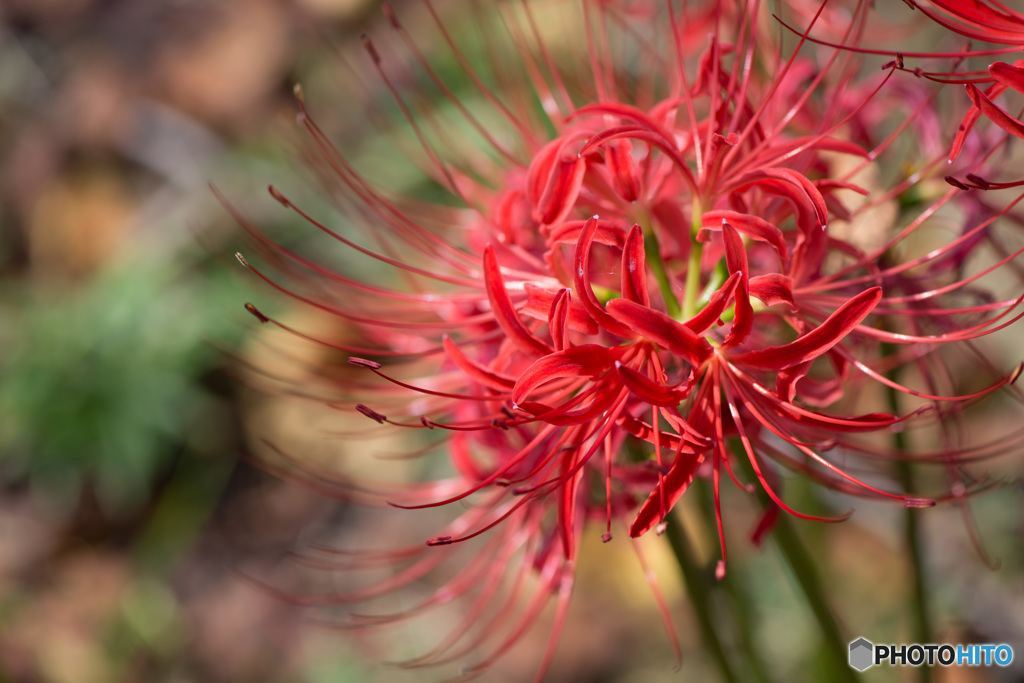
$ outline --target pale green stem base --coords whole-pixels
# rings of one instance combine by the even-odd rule
[[[724,683],[739,683],[740,679],[736,676],[715,626],[715,622],[709,597],[712,589],[710,573],[704,570],[696,564],[691,551],[691,544],[677,515],[669,515],[667,519],[666,535],[680,568],[689,599],[693,609],[704,644],[716,666]]]

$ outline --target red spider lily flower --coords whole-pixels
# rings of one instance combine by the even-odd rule
[[[983,117],[989,120],[1008,135],[1024,139],[1024,121],[999,105],[995,100],[1008,91],[1024,93],[1024,59],[1008,63],[1001,61],[991,63],[985,71],[962,71],[958,68],[964,58],[972,56],[991,56],[1018,52],[1024,44],[1024,15],[999,2],[987,0],[904,0],[906,4],[949,30],[972,40],[1011,47],[966,47],[958,51],[906,52],[896,53],[896,60],[882,67],[910,71],[916,76],[942,83],[963,85],[971,105],[959,125],[949,153],[949,163],[953,163],[962,153],[968,137]],[[957,67],[949,71],[927,71],[919,67],[912,69],[904,65],[907,57],[930,59],[954,59]],[[1020,186],[1023,182],[1001,183],[969,182],[960,184],[961,189],[993,189]],[[856,51],[863,53],[890,54],[884,51],[855,47]]]
[[[990,334],[1020,319],[1022,297],[981,296],[977,282],[1021,255],[1019,250],[970,275],[962,265],[1014,206],[970,211],[956,238],[921,255],[898,259],[910,237],[928,236],[933,216],[963,194],[952,188],[886,226],[862,220],[876,204],[894,203],[940,169],[942,158],[914,159],[922,170],[872,191],[855,184],[852,173],[831,174],[836,158],[850,160],[857,171],[873,168],[915,130],[905,122],[874,138],[892,103],[884,95],[894,70],[862,82],[855,54],[839,48],[817,62],[803,52],[765,44],[757,2],[711,3],[687,14],[672,6],[583,1],[573,20],[584,24],[581,65],[561,67],[532,4],[499,9],[525,80],[497,67],[501,90],[492,90],[430,2],[423,3],[489,117],[505,123],[492,128],[432,69],[393,11],[387,10],[392,31],[407,45],[439,96],[486,145],[485,152],[452,157],[445,126],[408,108],[415,95],[395,87],[381,55],[368,40],[367,51],[421,148],[412,158],[453,201],[437,205],[394,197],[362,176],[302,109],[300,117],[330,188],[341,184],[353,201],[351,217],[361,234],[353,238],[272,189],[273,197],[321,231],[397,276],[383,281],[333,270],[264,236],[238,215],[280,277],[242,259],[253,273],[286,295],[347,321],[359,341],[317,340],[345,353],[367,380],[349,384],[343,407],[384,426],[442,433],[455,475],[449,479],[375,492],[355,481],[328,488],[324,471],[293,475],[358,500],[383,499],[396,508],[417,509],[470,503],[446,528],[419,547],[359,558],[364,565],[393,563],[401,568],[389,578],[346,594],[304,597],[309,603],[358,603],[412,584],[436,570],[468,541],[479,549],[442,588],[406,613],[355,618],[356,625],[389,624],[461,597],[470,604],[465,618],[434,650],[412,664],[441,664],[492,647],[466,674],[476,674],[509,650],[552,597],[558,602],[554,630],[539,676],[550,661],[571,595],[580,534],[587,523],[603,522],[605,542],[619,525],[635,538],[661,526],[696,476],[711,478],[721,543],[720,577],[725,572],[726,538],[720,491],[723,470],[745,492],[761,486],[773,500],[764,528],[780,508],[803,518],[830,520],[793,510],[780,492],[780,466],[843,493],[927,507],[944,498],[963,499],[971,482],[953,481],[950,490],[925,499],[867,481],[828,453],[878,456],[877,449],[855,435],[901,429],[905,423],[959,419],[943,405],[961,406],[1009,384],[1019,374],[993,371],[994,380],[958,393],[940,349]],[[880,411],[848,414],[846,400],[867,380],[913,396],[924,406],[900,415]],[[866,31],[866,9],[859,5],[839,47],[856,47]],[[903,385],[891,370],[912,364],[929,380],[925,390]],[[951,468],[979,451],[950,444],[933,459]],[[608,35],[613,32],[634,51],[622,62]],[[667,628],[674,634],[666,605],[652,582]],[[757,482],[741,482],[740,462],[748,464]],[[523,566],[540,577],[531,590],[523,578]],[[261,322],[287,326],[249,306]],[[1013,442],[1009,437],[985,447],[996,452]],[[527,605],[512,618],[505,615],[522,598]],[[855,207],[849,195],[870,195]],[[928,113],[922,103],[910,120]]]

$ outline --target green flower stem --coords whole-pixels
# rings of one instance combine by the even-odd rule
[[[666,535],[680,568],[689,599],[694,611],[704,643],[719,671],[723,683],[737,683],[740,679],[735,675],[717,632],[709,598],[713,587],[710,582],[711,576],[697,565],[692,555],[690,542],[677,515],[670,515],[667,519]]]
[[[757,618],[751,609],[753,602],[745,593],[742,586],[742,576],[738,582],[734,570],[730,569],[717,584],[728,596],[738,638],[738,644],[748,661],[751,674],[758,683],[771,683],[764,660],[757,648],[754,633],[754,625]],[[718,535],[717,521],[714,515],[714,500],[711,485],[703,479],[696,479],[692,486],[698,497],[703,519],[708,533],[713,537]]]
[[[703,244],[697,240],[697,236],[702,226],[702,218],[703,212],[701,203],[695,199],[692,211],[692,218],[690,234],[690,240],[691,244],[687,267],[685,289],[682,316],[682,320],[690,320],[697,312],[697,305],[700,294],[700,284]]]
[[[790,519],[785,513],[781,513],[778,518],[772,531],[772,536],[798,583],[818,624],[824,643],[824,652],[832,665],[831,680],[858,683],[853,671],[848,664],[847,644],[842,637],[839,627],[827,602],[819,574],[811,556],[800,539]]]
[[[700,284],[702,253],[703,245],[692,238],[686,274],[686,280],[682,316],[682,320],[688,320],[697,314],[697,301],[700,294]]]
[[[644,248],[646,260],[654,276],[666,305],[667,313],[674,318],[678,318],[680,311],[680,306],[672,288],[671,282],[665,269],[660,249],[660,245],[656,235],[652,230],[644,228]]]
[[[823,642],[823,653],[830,670],[829,680],[847,683],[858,683],[858,679],[849,665],[848,654],[848,642],[844,639],[827,599],[818,570],[811,555],[800,538],[789,514],[780,510],[771,531],[771,536],[802,592],[818,625]],[[757,497],[765,509],[775,504],[763,488],[757,487]],[[747,459],[738,459],[747,475],[754,475],[753,470]]]
[[[927,597],[927,582],[925,568],[923,562],[923,542],[918,523],[917,510],[908,508],[904,512],[903,534],[911,566],[911,587],[910,606],[913,642],[922,643],[933,643],[930,625],[930,609]],[[896,459],[896,473],[905,494],[911,495],[915,493],[916,485],[913,467],[905,460]],[[890,413],[896,414],[900,413],[899,396],[896,389],[887,387],[887,396]],[[893,445],[896,450],[902,452],[906,449],[906,436],[901,430],[893,433]],[[922,683],[930,683],[932,679],[930,667],[917,667],[918,680]],[[887,375],[894,381],[898,381],[897,372],[892,371]],[[893,351],[886,345],[882,353],[887,355]]]
[[[930,625],[930,609],[927,597],[927,581],[922,555],[923,540],[920,534],[917,515],[918,509],[904,509],[904,537],[911,564],[912,581],[911,602],[911,610],[913,641],[919,643],[933,643]],[[905,492],[912,493],[914,489],[914,478],[911,465],[903,460],[897,463],[897,473]],[[922,683],[930,683],[932,679],[930,666],[917,667],[918,679]]]

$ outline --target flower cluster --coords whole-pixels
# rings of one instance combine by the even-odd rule
[[[289,280],[242,258],[243,264],[276,289],[347,322],[349,338],[318,340],[349,355],[349,363],[370,376],[350,384],[346,408],[389,427],[442,432],[455,476],[385,493],[387,503],[411,510],[463,502],[452,522],[423,545],[380,555],[403,568],[384,581],[329,601],[358,601],[414,583],[443,564],[444,548],[485,535],[482,549],[421,605],[399,615],[363,619],[368,624],[388,622],[464,596],[471,598],[467,616],[420,664],[445,662],[496,642],[470,673],[477,672],[509,649],[553,596],[561,625],[571,595],[578,542],[585,524],[601,524],[606,543],[620,526],[631,539],[662,528],[696,476],[711,479],[721,544],[718,577],[726,572],[726,534],[720,493],[723,480],[769,496],[762,533],[779,511],[819,520],[785,503],[779,467],[838,491],[922,508],[968,495],[976,482],[964,478],[959,463],[1008,448],[1014,434],[980,445],[945,440],[934,453],[898,453],[861,434],[892,433],[907,424],[958,425],[964,406],[1012,382],[1019,372],[984,364],[966,380],[950,369],[943,349],[1002,330],[1024,315],[1021,296],[1002,296],[983,284],[987,275],[1012,265],[1021,251],[1007,250],[979,266],[973,258],[1016,207],[964,200],[964,182],[941,183],[949,147],[970,157],[972,179],[991,154],[992,135],[967,135],[982,114],[1018,137],[1021,123],[991,102],[1005,88],[1021,89],[1021,63],[991,67],[985,92],[968,82],[973,110],[945,115],[935,103],[943,84],[907,75],[902,54],[879,71],[864,69],[874,17],[862,1],[848,11],[792,0],[784,25],[771,18],[757,0],[697,3],[599,1],[500,3],[471,17],[491,53],[479,58],[460,46],[454,25],[426,0],[421,5],[464,77],[458,86],[434,69],[392,8],[385,7],[393,51],[404,41],[419,70],[422,86],[399,87],[384,52],[367,38],[366,51],[418,145],[395,163],[419,165],[443,203],[396,196],[362,176],[313,121],[302,102],[300,118],[332,188],[341,186],[351,200],[345,227],[334,227],[272,187],[274,198],[329,236],[379,264],[384,277],[360,279],[276,243],[249,226],[256,246]],[[925,498],[857,474],[845,465],[855,455],[936,461],[950,469],[950,488]],[[995,15],[937,2],[929,15],[968,36]],[[524,590],[523,571],[538,575],[532,598],[514,619],[504,614]],[[906,400],[871,409],[871,384]],[[440,107],[458,118],[454,126],[434,115]],[[249,304],[258,319],[285,327]],[[419,112],[411,101],[441,104]],[[505,577],[513,584],[509,599],[500,589]]]

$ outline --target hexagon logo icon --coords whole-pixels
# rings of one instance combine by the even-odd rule
[[[873,665],[873,651],[874,647],[871,642],[862,637],[850,642],[849,649],[849,663],[851,667],[859,671],[864,671]]]

